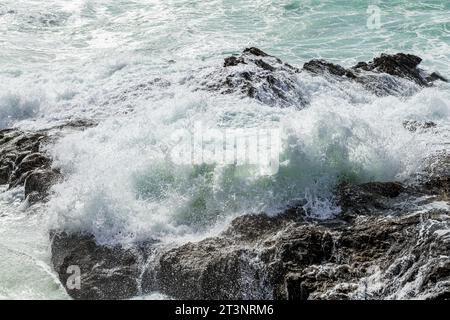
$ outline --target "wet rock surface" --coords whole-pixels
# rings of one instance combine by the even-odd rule
[[[18,130],[7,129],[0,131],[0,165],[1,179],[0,183],[7,184],[12,188],[24,184],[27,178],[34,170],[47,169],[50,167],[51,160],[42,150],[42,146],[48,137],[45,133],[31,133]]]
[[[403,122],[403,126],[408,130],[412,132],[423,131],[429,130],[438,127],[436,123],[432,121],[421,121],[411,120],[407,120]]]
[[[310,218],[301,207],[292,207],[276,216],[268,216],[264,214],[242,216],[235,219],[227,230],[214,237],[179,245],[150,242],[127,248],[102,246],[90,235],[56,230],[52,232],[52,263],[62,283],[74,299],[120,299],[157,291],[177,299],[286,299],[293,300],[316,299],[442,299],[450,297],[450,247],[448,194],[450,183],[450,156],[440,153],[430,159],[421,173],[405,182],[374,182],[362,184],[343,183],[336,188],[336,200],[342,212],[334,219],[322,221]],[[237,93],[253,98],[265,104],[286,107],[307,105],[309,98],[303,93],[301,81],[302,74],[323,77],[331,81],[356,84],[377,95],[409,95],[411,87],[428,87],[436,80],[447,81],[437,73],[429,74],[418,68],[420,57],[405,54],[383,55],[368,63],[362,62],[349,69],[323,60],[310,60],[300,70],[256,48],[248,48],[240,55],[227,57],[222,67],[201,84],[208,89],[226,94]],[[75,290],[67,287],[68,269],[73,264],[81,269],[81,288]],[[436,123],[409,121],[403,123],[405,129],[413,132],[435,128]],[[32,174],[29,190],[40,189],[31,187],[35,178]],[[44,171],[37,173],[36,179],[49,172]],[[36,157],[36,163],[46,163],[42,158]]]
[[[294,265],[299,267],[309,265],[314,263],[321,264],[330,258],[333,246],[331,233],[325,228],[309,224],[303,224],[288,217],[272,218],[262,215],[251,215],[238,218],[234,220],[230,228],[220,237],[207,239],[197,243],[190,243],[162,254],[159,260],[160,267],[155,269],[156,276],[152,277],[155,281],[159,290],[177,298],[186,297],[192,299],[264,299],[283,298],[283,288],[277,285],[283,282],[283,277]],[[175,278],[169,276],[175,274]]]
[[[450,218],[447,195],[450,191],[450,156],[441,154],[430,160],[423,172],[406,183],[390,182],[375,182],[357,185],[349,183],[341,184],[336,191],[337,201],[342,211],[335,219],[320,221],[312,219],[299,207],[293,207],[276,216],[248,215],[236,218],[226,230],[217,236],[181,245],[167,245],[151,241],[128,247],[100,245],[92,235],[64,230],[53,230],[50,234],[53,267],[70,296],[76,299],[125,299],[141,294],[157,291],[179,299],[378,299],[397,298],[448,299],[450,295]],[[406,94],[411,86],[430,87],[433,81],[446,79],[437,73],[428,74],[418,68],[421,58],[405,54],[383,55],[370,62],[347,68],[321,60],[311,60],[301,68],[296,68],[256,48],[248,48],[240,55],[226,58],[222,67],[203,84],[208,89],[226,94],[237,93],[253,98],[267,105],[305,107],[308,103],[308,97],[303,90],[301,80],[303,75],[356,84],[377,95]],[[51,186],[62,178],[60,172],[52,166],[52,160],[45,151],[45,144],[61,136],[61,129],[80,130],[95,125],[93,121],[79,120],[36,132],[8,129],[0,130],[0,184],[8,184],[10,188],[24,186],[26,197],[31,204],[45,199]],[[413,132],[432,129],[437,125],[431,122],[405,121],[404,128]],[[80,289],[70,285],[72,266],[79,268],[81,273]]]
[[[127,250],[120,247],[114,247],[100,246],[96,244],[95,239],[91,236],[80,233],[70,235],[66,233],[57,233],[51,232],[52,250],[52,263],[55,270],[58,273],[60,281],[64,284],[68,293],[75,299],[122,299],[131,297],[137,295],[139,291],[138,282],[140,270],[140,252],[136,248]],[[79,288],[71,280],[72,270],[79,270],[81,275]]]
[[[402,184],[394,182],[378,182],[359,185],[344,184],[338,187],[337,196],[343,212],[335,219],[323,221],[314,220],[303,214],[301,208],[292,208],[284,213],[273,217],[262,214],[241,216],[233,220],[229,228],[217,236],[175,247],[165,247],[154,243],[137,246],[132,249],[110,248],[97,245],[93,238],[60,232],[53,242],[53,263],[64,284],[67,265],[79,265],[83,271],[84,287],[78,292],[68,291],[75,298],[130,298],[138,292],[135,281],[139,279],[141,293],[158,291],[177,299],[288,299],[292,300],[315,299],[447,299],[450,291],[450,215],[447,204],[443,204],[440,195],[431,194],[426,184]]]
[[[43,130],[33,132],[16,129],[4,129],[0,131],[0,184],[8,185],[10,189],[20,186],[25,186],[25,196],[29,198],[29,203],[32,204],[45,199],[51,186],[62,178],[59,170],[52,168],[52,160],[45,150],[46,145],[59,137],[62,129],[69,130],[67,129],[80,130],[95,125],[95,122],[87,120],[74,120]]]
[[[50,189],[52,185],[58,182],[62,177],[59,171],[55,169],[38,169],[32,171],[27,177],[24,184],[25,190],[25,196],[28,200],[29,204],[33,204],[46,198]]]
[[[307,104],[306,96],[297,75],[301,70],[283,62],[278,58],[270,55],[257,48],[246,48],[240,56],[232,56],[225,58],[223,67],[207,77],[207,81],[203,83],[207,90],[218,91],[224,94],[236,93],[236,92],[255,99],[265,104],[284,107],[295,105],[303,106]]]
[[[207,299],[352,299],[420,298],[435,299],[448,295],[450,275],[448,252],[450,243],[448,231],[450,215],[447,210],[432,210],[421,213],[404,211],[396,215],[390,213],[399,211],[398,202],[392,201],[379,207],[377,196],[401,199],[401,193],[409,193],[399,185],[375,183],[351,187],[347,186],[346,194],[340,201],[353,201],[354,196],[360,198],[354,207],[347,205],[343,210],[343,216],[351,215],[352,219],[318,222],[291,216],[268,217],[263,215],[240,217],[233,221],[232,226],[219,237],[207,239],[198,243],[190,243],[162,254],[159,259],[160,266],[153,271],[152,284],[159,290],[176,298]],[[361,202],[365,202],[364,210],[359,210]],[[362,189],[367,198],[359,197]]]
[[[302,68],[298,68],[282,61],[278,58],[270,55],[257,48],[252,47],[244,50],[242,54],[225,58],[222,68],[207,76],[207,81],[203,81],[203,86],[210,90],[217,91],[223,94],[238,93],[255,99],[267,105],[284,107],[293,106],[301,108],[307,105],[310,100],[302,82],[302,78],[307,73],[314,76],[320,76],[334,82],[346,81],[357,83],[370,92],[380,96],[389,95],[410,95],[417,91],[412,87],[429,87],[435,80],[448,81],[437,72],[428,73],[418,67],[422,60],[421,58],[413,55],[401,53],[392,55],[384,54],[369,62],[361,62],[351,68],[347,68],[322,60],[315,59],[305,63]]]

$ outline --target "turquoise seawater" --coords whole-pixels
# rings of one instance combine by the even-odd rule
[[[167,1],[48,0],[44,1],[20,1],[4,0],[0,5],[0,113],[2,126],[27,118],[73,116],[82,107],[82,112],[101,113],[97,105],[93,111],[87,100],[101,98],[95,89],[109,91],[120,85],[113,79],[116,72],[126,73],[127,77],[143,78],[158,74],[178,73],[182,70],[192,71],[206,64],[218,63],[225,55],[239,52],[247,46],[257,46],[294,64],[300,64],[312,58],[323,58],[346,65],[369,59],[383,52],[410,52],[425,58],[423,64],[444,74],[450,72],[450,23],[449,19],[450,5],[449,1],[344,1],[316,0],[304,1],[288,0],[276,1],[268,0],[246,1],[224,0],[200,1],[171,0]],[[71,110],[61,115],[67,109]]]

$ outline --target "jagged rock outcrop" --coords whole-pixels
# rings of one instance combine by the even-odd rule
[[[383,54],[369,63],[361,62],[352,68],[356,70],[358,69],[380,73],[385,73],[394,76],[407,79],[415,82],[421,86],[429,86],[433,80],[437,80],[448,81],[436,72],[426,75],[418,67],[422,60],[421,58],[410,54],[399,53],[393,55]]]
[[[33,173],[39,170],[50,170],[51,159],[42,150],[42,145],[49,138],[46,134],[41,132],[37,133],[27,132],[12,129],[0,130],[0,184],[9,184],[10,189],[22,185],[27,184],[27,180],[36,186],[32,188],[28,182],[28,190],[35,189],[34,191],[44,194],[47,189],[43,185],[36,187],[37,183],[35,179],[28,179]]]
[[[207,239],[197,243],[190,243],[162,254],[159,261],[159,267],[153,270],[152,281],[160,284],[153,288],[177,298],[204,299],[258,299],[265,298],[288,299],[338,299],[439,298],[448,296],[450,288],[449,227],[450,215],[447,210],[420,210],[433,202],[422,203],[413,211],[401,210],[402,200],[418,192],[396,183],[369,183],[362,185],[345,187],[340,199],[343,204],[343,216],[351,219],[322,222],[310,221],[290,215],[277,217],[257,216],[246,216],[235,219],[230,228],[219,237]],[[384,203],[379,197],[391,200]]]
[[[121,247],[114,247],[100,246],[96,244],[95,239],[91,236],[80,233],[70,235],[66,233],[57,233],[51,232],[52,250],[52,260],[53,266],[59,276],[60,281],[65,285],[68,292],[73,298],[80,299],[122,299],[131,297],[137,295],[139,291],[139,286],[138,282],[140,273],[141,253],[138,248],[124,249]],[[81,273],[80,288],[68,286],[69,277],[72,275],[70,267],[72,266],[79,267]]]
[[[256,48],[248,48],[239,56],[233,56],[225,58],[223,67],[207,77],[203,84],[208,90],[218,91],[224,94],[228,94],[238,92],[246,96],[253,98],[265,104],[272,105],[277,105],[283,107],[294,105],[299,105],[303,106],[307,104],[306,95],[296,75],[300,72],[300,70]]]
[[[308,104],[309,100],[308,94],[302,84],[302,73],[306,72],[312,75],[324,77],[332,81],[348,81],[360,84],[367,90],[377,95],[409,95],[416,91],[411,89],[412,84],[422,87],[429,87],[435,80],[447,81],[444,77],[435,72],[430,74],[418,67],[422,59],[413,55],[400,53],[392,55],[384,54],[370,62],[361,62],[351,68],[347,68],[322,60],[314,59],[304,64],[302,68],[298,68],[282,61],[278,58],[270,55],[257,48],[252,47],[244,50],[242,54],[225,58],[222,68],[207,76],[201,84],[209,90],[218,91],[224,94],[239,93],[257,100],[265,104],[282,107],[293,106],[301,108]]]
[[[236,218],[226,230],[217,236],[179,246],[157,243],[152,241],[125,248],[118,246],[111,247],[99,245],[92,236],[81,233],[70,233],[66,230],[55,230],[51,232],[53,266],[70,295],[77,299],[114,299],[129,298],[138,294],[156,291],[181,299],[330,299],[449,298],[450,287],[450,212],[447,195],[450,190],[450,156],[438,154],[430,160],[423,172],[405,182],[374,182],[356,185],[345,182],[337,187],[336,198],[342,212],[333,220],[314,220],[300,207],[292,207],[276,216],[248,215]],[[310,60],[300,70],[256,48],[248,48],[240,55],[226,58],[223,67],[208,76],[202,84],[204,88],[225,94],[237,93],[254,98],[264,104],[282,106],[305,106],[309,101],[300,84],[302,75],[323,77],[332,82],[346,82],[358,85],[377,95],[407,95],[412,87],[429,87],[434,80],[446,80],[436,73],[428,74],[418,68],[421,58],[411,55],[401,54],[381,56],[368,63],[359,63],[350,69],[321,60]],[[68,267],[74,265],[81,268],[81,289],[67,288]],[[404,121],[406,130],[419,131],[434,128],[435,124],[430,122]]]
[[[423,121],[409,120],[405,120],[403,123],[404,128],[412,132],[420,131],[424,131],[429,129],[436,128],[437,126],[437,124],[435,122],[431,121]]]
[[[152,277],[144,278],[144,283],[149,284],[151,289],[155,289],[177,298],[200,299],[264,299],[281,298],[283,289],[277,285],[283,282],[283,276],[290,270],[290,266],[304,267],[314,263],[319,265],[331,258],[333,246],[331,233],[325,228],[317,225],[304,223],[293,217],[268,217],[264,215],[249,215],[235,219],[229,228],[219,237],[207,239],[197,243],[190,243],[163,253],[159,259],[159,266],[148,272],[153,273]]]
[[[380,96],[391,95],[409,95],[415,91],[411,91],[410,85],[405,84],[404,80],[415,84],[420,87],[430,87],[435,80],[448,81],[444,77],[435,72],[430,74],[419,68],[422,58],[409,54],[399,53],[393,55],[387,54],[383,54],[369,62],[360,62],[356,65],[347,69],[323,60],[312,60],[304,64],[303,69],[313,74],[329,76],[342,80],[352,81],[361,84],[364,88],[373,93]]]
[[[59,170],[51,167],[52,161],[45,149],[45,145],[53,140],[58,138],[62,129],[69,129],[80,130],[95,125],[94,121],[82,120],[74,120],[46,129],[34,132],[17,129],[4,129],[0,131],[0,184],[7,185],[11,188],[20,186],[24,186],[25,190],[25,196],[30,204],[45,199],[51,186],[58,181],[61,177]]]
[[[69,264],[79,265],[84,272],[84,287],[78,292],[68,291],[74,298],[85,298],[130,297],[137,292],[134,280],[139,279],[141,293],[158,291],[178,299],[366,299],[412,298],[433,299],[448,298],[450,291],[450,212],[447,205],[443,205],[441,195],[437,192],[430,193],[427,183],[434,180],[430,178],[403,184],[395,182],[378,182],[359,185],[343,184],[336,190],[342,213],[336,219],[321,221],[311,219],[299,208],[292,208],[282,214],[271,217],[263,214],[242,216],[235,219],[227,230],[218,236],[170,248],[153,243],[138,246],[132,249],[108,248],[97,245],[91,236],[87,244],[84,236],[61,233],[53,239],[53,263],[63,283],[66,276],[66,269]]]
[[[25,191],[25,196],[28,200],[30,204],[32,204],[45,199],[48,195],[48,193],[52,185],[58,182],[62,177],[58,169],[52,169],[46,168],[44,169],[36,169],[29,173],[24,183]]]

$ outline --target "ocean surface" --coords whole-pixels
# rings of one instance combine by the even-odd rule
[[[50,265],[49,230],[55,228],[93,233],[99,243],[128,245],[151,238],[170,243],[194,241],[222,231],[232,218],[242,214],[264,212],[274,215],[293,201],[302,201],[310,215],[324,220],[340,213],[333,203],[333,188],[344,178],[355,182],[402,180],[420,169],[423,158],[435,151],[448,148],[450,121],[450,85],[443,82],[409,97],[377,97],[350,86],[337,90],[314,78],[302,77],[303,88],[313,99],[306,109],[269,107],[249,99],[197,90],[189,79],[223,64],[223,58],[253,45],[298,67],[312,58],[321,58],[349,67],[360,61],[368,61],[382,53],[412,53],[423,58],[422,67],[450,78],[450,1],[379,1],[213,0],[209,1],[179,0],[1,0],[0,5],[0,128],[15,127],[32,130],[50,127],[71,119],[94,119],[99,125],[81,132],[71,132],[47,149],[67,179],[53,188],[54,193],[49,202],[27,208],[23,202],[23,190],[1,187],[0,200],[0,299],[68,299]],[[270,176],[259,175],[244,168],[238,174],[227,165],[193,166],[166,162],[164,149],[172,132],[188,128],[198,121],[222,128],[245,129],[257,127],[281,127],[282,146],[279,172]],[[434,121],[441,128],[439,132],[419,134],[405,130],[402,124],[406,120]],[[162,298],[157,294],[142,298]]]

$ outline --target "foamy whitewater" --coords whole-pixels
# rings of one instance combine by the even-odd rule
[[[410,97],[378,97],[350,84],[330,85],[326,80],[302,75],[301,88],[312,100],[306,109],[269,107],[249,99],[197,90],[190,79],[223,64],[223,58],[251,46],[256,46],[294,65],[300,66],[309,59],[320,58],[346,66],[369,60],[382,53],[407,52],[423,57],[422,67],[450,77],[450,1],[370,1],[222,0],[200,1],[172,0],[2,0],[0,4],[0,128],[15,127],[31,130],[50,127],[69,119],[91,119],[100,123],[96,127],[70,133],[47,148],[54,159],[53,166],[60,168],[66,179],[55,187],[50,202],[27,208],[23,203],[23,189],[11,189],[0,194],[0,299],[54,299],[67,297],[50,265],[48,230],[59,227],[73,231],[89,231],[100,244],[128,244],[151,238],[170,243],[197,240],[222,231],[233,217],[248,213],[276,214],[291,202],[302,202],[309,214],[322,220],[340,213],[332,194],[333,188],[344,179],[354,182],[401,180],[418,171],[424,157],[437,150],[448,149],[450,122],[450,85],[441,82]],[[231,165],[175,165],[166,159],[171,134],[178,129],[189,129],[196,121],[221,129],[281,128],[280,170],[273,176],[259,175],[245,166],[238,171]],[[402,123],[406,120],[434,121],[440,129],[419,134],[405,130]],[[381,12],[381,28],[368,28],[369,5],[377,5]]]

